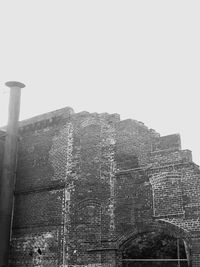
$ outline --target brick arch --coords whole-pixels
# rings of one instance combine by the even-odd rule
[[[90,198],[86,198],[76,203],[73,208],[73,221],[72,225],[73,229],[72,233],[73,237],[73,248],[76,252],[74,256],[76,261],[79,265],[83,265],[87,263],[90,258],[87,251],[92,245],[94,243],[99,244],[101,239],[101,202],[97,199]]]
[[[79,126],[81,128],[79,129],[84,129],[91,126],[101,126],[101,123],[97,118],[89,117],[87,118],[86,118],[81,122]]]
[[[152,232],[154,231],[161,232],[172,237],[183,239],[187,244],[189,247],[191,243],[191,239],[190,232],[176,225],[166,221],[162,220],[157,220],[147,224],[140,224],[137,228],[132,231],[130,231],[119,237],[116,243],[116,247],[121,251],[123,250],[123,245],[131,239],[132,239],[138,235],[143,233]]]
[[[105,124],[105,122],[102,122],[95,118],[87,117],[88,118],[81,119],[78,123],[76,122],[75,121],[73,125],[74,129],[74,134],[79,137],[81,137],[85,131],[86,131],[91,127],[97,127],[101,128],[103,124],[104,126]]]
[[[100,206],[102,205],[100,200],[96,198],[86,198],[76,203],[75,207],[75,211],[85,207],[86,206],[90,204],[97,205],[95,206]]]

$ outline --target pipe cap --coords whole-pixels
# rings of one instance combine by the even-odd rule
[[[24,84],[16,81],[9,81],[5,83],[5,85],[11,88],[14,87],[24,88],[26,86]]]

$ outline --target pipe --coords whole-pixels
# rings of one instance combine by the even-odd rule
[[[10,88],[9,109],[7,131],[5,143],[3,163],[2,174],[0,181],[0,267],[8,267],[9,261],[9,252],[10,240],[12,228],[13,207],[14,201],[15,177],[16,172],[17,154],[18,128],[18,122],[19,118],[20,106],[21,88],[25,88],[25,85],[19,82],[12,81],[4,84]]]

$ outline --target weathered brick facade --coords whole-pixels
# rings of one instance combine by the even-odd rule
[[[133,120],[127,120],[121,121],[118,114],[102,114],[83,112],[75,114],[71,108],[66,108],[21,122],[15,195],[14,215],[10,259],[10,266],[44,266],[48,267],[65,266],[121,266],[123,247],[126,241],[141,233],[151,231],[160,231],[174,237],[183,239],[187,246],[193,267],[200,266],[200,171],[198,166],[193,163],[190,150],[181,150],[180,135],[171,135],[162,137],[152,129],[148,129],[143,123]],[[0,142],[0,160],[3,152],[2,142]]]

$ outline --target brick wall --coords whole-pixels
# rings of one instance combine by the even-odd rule
[[[198,168],[192,161],[191,151],[181,149],[180,135],[173,135],[162,137],[152,129],[148,129],[143,123],[133,120],[120,121],[119,114],[101,114],[84,112],[76,113],[68,108],[63,110],[37,117],[21,123],[14,214],[10,261],[12,266],[103,266],[120,265],[120,255],[119,240],[131,232],[146,231],[147,226],[158,220],[171,224],[184,231],[199,231],[199,225],[197,221],[199,214],[199,181],[200,173]]]
[[[152,186],[153,196],[153,212],[155,217],[184,215],[183,204],[183,197],[181,183],[181,174],[178,172],[163,172],[158,174],[151,177],[150,178],[150,182]]]

